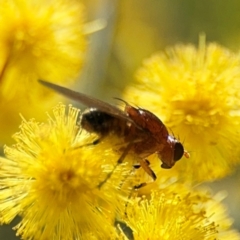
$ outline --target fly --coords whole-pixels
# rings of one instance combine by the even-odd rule
[[[138,156],[139,164],[134,166],[137,168],[141,166],[152,179],[156,181],[156,175],[150,167],[150,163],[146,158],[153,154],[157,154],[162,163],[161,168],[169,169],[173,167],[177,161],[181,159],[183,155],[188,158],[190,155],[184,148],[181,142],[169,133],[163,122],[155,115],[146,109],[134,107],[122,100],[125,104],[125,109],[122,110],[113,105],[82,93],[74,91],[69,89],[43,80],[38,80],[41,84],[73,100],[80,102],[88,107],[88,109],[84,111],[81,117],[81,125],[86,131],[97,133],[100,140],[106,137],[111,133],[115,134],[120,137],[123,137],[127,145],[117,163],[117,164],[121,164],[128,153],[131,152]],[[108,178],[112,175],[110,174]]]

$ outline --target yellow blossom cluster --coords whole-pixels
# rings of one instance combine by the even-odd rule
[[[125,221],[130,228],[133,236],[135,240],[156,239],[173,240],[204,240],[227,239],[237,240],[240,237],[236,230],[228,230],[231,225],[231,220],[226,218],[225,210],[218,200],[211,197],[206,193],[199,191],[193,191],[185,195],[182,192],[178,193],[170,187],[170,191],[168,192],[156,190],[147,198],[145,196],[132,198],[127,207]],[[126,240],[127,231],[122,231],[124,234]]]
[[[190,152],[191,158],[181,160],[176,166],[182,178],[186,180],[201,182],[201,181],[212,180],[225,176],[231,172],[240,161],[239,141],[240,105],[240,56],[216,44],[211,44],[207,45],[201,39],[199,49],[192,45],[178,45],[163,52],[156,54],[144,61],[143,67],[138,70],[136,74],[136,80],[130,86],[126,87],[124,98],[128,101],[132,102],[153,112],[160,117],[171,132],[184,143],[185,148]]]
[[[27,117],[31,117],[34,111],[36,117],[40,117],[46,111],[47,107],[54,99],[52,94],[39,86],[37,82],[38,78],[47,79],[58,82],[68,82],[74,79],[78,75],[83,63],[86,46],[86,41],[84,33],[84,20],[83,7],[81,1],[71,0],[50,1],[46,0],[41,1],[29,0],[25,1],[17,0],[0,0],[0,19],[1,23],[0,28],[0,106],[1,110],[0,119],[0,144],[9,143],[12,135],[16,131],[19,124],[19,118],[18,113],[20,112]],[[5,116],[11,116],[9,119]]]
[[[217,44],[206,44],[202,37],[198,48],[192,45],[176,45],[145,60],[142,67],[137,71],[135,80],[125,87],[124,96],[125,110],[120,109],[83,94],[79,100],[79,94],[53,84],[38,80],[44,79],[53,82],[65,83],[76,78],[84,62],[86,46],[86,28],[83,4],[78,0],[6,0],[0,0],[0,110],[0,148],[4,143],[4,156],[0,155],[0,224],[10,224],[15,217],[19,216],[17,224],[14,228],[16,235],[25,240],[78,240],[82,239],[137,240],[240,240],[240,233],[232,228],[233,222],[227,215],[227,210],[221,202],[225,197],[223,191],[213,195],[210,190],[198,185],[205,181],[213,180],[226,176],[240,161],[240,142],[239,138],[240,112],[240,56]],[[42,115],[47,107],[57,100],[51,91],[41,86],[38,82],[74,100],[93,108],[83,113],[77,108],[59,103],[44,121]],[[9,139],[19,122],[19,112],[22,119],[19,132],[13,135],[14,144],[9,144]],[[140,107],[134,108],[126,102],[135,104]],[[94,29],[102,28],[97,24]]]
[[[29,121],[23,120],[20,131],[13,136],[17,144],[10,147],[5,147],[6,158],[0,158],[0,223],[10,223],[18,214],[22,218],[14,229],[24,239],[113,239],[129,239],[129,231],[133,233],[134,239],[214,239],[219,236],[228,236],[220,239],[238,239],[238,233],[230,228],[232,223],[227,217],[225,211],[219,200],[214,199],[210,194],[198,192],[170,177],[159,176],[157,181],[139,189],[135,189],[139,182],[148,181],[143,169],[133,170],[134,159],[129,155],[122,164],[116,164],[122,153],[118,150],[122,143],[116,136],[112,135],[96,144],[97,135],[86,132],[78,123],[80,115],[79,110],[70,106],[67,108],[61,103],[53,109],[53,116],[48,116],[48,121],[40,123],[33,119]],[[119,220],[127,226],[125,230],[118,224]]]
[[[114,222],[115,214],[122,209],[131,189],[126,183],[131,180],[130,172],[132,167],[126,163],[119,168],[117,167],[110,176],[111,184],[107,181],[103,184],[109,173],[112,172],[119,156],[113,149],[106,147],[106,143],[102,142],[95,146],[92,144],[95,137],[83,131],[77,123],[80,111],[70,106],[67,110],[64,105],[60,104],[53,110],[54,116],[49,118],[47,122],[43,123],[36,122],[34,119],[29,121],[23,120],[21,127],[21,131],[13,136],[17,143],[13,146],[5,148],[6,158],[0,158],[0,219],[1,223],[8,223],[18,214],[23,218],[16,228],[18,233],[24,238],[29,239],[32,235],[32,239],[71,239],[91,233],[95,236],[104,239],[114,233]]]

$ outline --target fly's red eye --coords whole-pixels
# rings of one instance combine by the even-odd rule
[[[184,153],[184,149],[182,144],[180,142],[176,142],[174,148],[174,161],[177,161],[181,159]]]

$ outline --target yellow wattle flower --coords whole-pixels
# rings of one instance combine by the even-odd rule
[[[50,93],[37,84],[37,79],[49,79],[54,82],[64,82],[72,80],[77,77],[84,61],[86,42],[84,20],[84,10],[80,1],[74,0],[44,0],[40,1],[30,0],[26,1],[16,0],[0,0],[0,18],[1,22],[0,31],[0,107],[1,111],[0,118],[0,133],[1,131],[0,144],[10,142],[11,135],[16,131],[19,124],[19,119],[18,114],[21,113],[27,117],[31,117],[33,112],[35,117],[40,116],[47,109],[46,107],[49,103]],[[12,116],[8,119],[6,116]]]
[[[149,199],[144,196],[140,197],[134,197],[130,199],[126,209],[125,222],[130,229],[135,240],[143,240],[150,239],[155,240],[159,239],[164,240],[178,240],[182,239],[187,240],[213,240],[217,239],[232,240],[237,240],[240,238],[240,234],[236,231],[230,229],[232,223],[230,219],[226,216],[225,209],[218,199],[215,199],[203,192],[194,192],[186,194],[182,194],[180,190],[177,194],[174,188],[173,191],[166,192],[157,190],[153,191]],[[128,235],[127,231],[122,230],[122,233]],[[129,239],[128,236],[122,239]]]
[[[160,117],[171,132],[184,143],[185,148],[190,152],[191,158],[187,159],[183,157],[174,167],[178,170],[181,178],[197,181],[213,180],[225,176],[233,170],[236,164],[240,162],[239,148],[240,142],[239,138],[240,108],[240,60],[239,55],[234,53],[227,49],[215,44],[207,44],[201,41],[199,49],[192,45],[179,45],[168,49],[164,52],[156,54],[144,61],[143,66],[136,72],[136,80],[131,86],[126,88],[125,99],[151,111]]]
[[[114,237],[116,233],[114,226],[115,215],[119,212],[124,212],[126,200],[133,186],[130,182],[134,180],[130,173],[132,164],[124,163],[113,171],[119,156],[110,144],[114,142],[114,138],[109,142],[102,141],[96,145],[91,144],[96,137],[82,130],[78,125],[79,111],[71,106],[67,109],[64,105],[59,104],[53,111],[53,117],[49,117],[47,122],[41,123],[32,120],[28,121],[23,120],[20,132],[15,135],[16,144],[10,147],[5,147],[6,158],[0,158],[0,224],[9,223],[16,215],[20,215],[22,219],[16,227],[17,233],[24,239],[64,239],[68,240],[84,238],[103,239]],[[103,184],[107,177],[112,171],[110,178]]]

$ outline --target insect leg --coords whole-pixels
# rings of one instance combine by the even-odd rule
[[[120,158],[119,158],[117,163],[120,164],[124,161],[125,158],[132,146],[134,142],[132,141],[130,142],[129,142],[127,146],[124,150]]]
[[[142,167],[147,174],[155,181],[157,177],[153,170],[150,167],[150,162],[146,159],[140,159],[139,162],[139,164],[136,164],[132,166],[136,169],[137,169],[141,167]]]
[[[146,159],[140,159],[139,162],[139,164],[134,165],[134,168],[138,169],[138,168],[142,167],[147,174],[154,180],[152,181],[155,181],[157,177],[153,170],[150,167],[150,162]],[[134,189],[138,189],[147,185],[147,183],[143,182],[145,183],[141,183],[138,185],[134,186]]]
[[[139,169],[141,167],[140,163],[136,163],[138,164],[134,164],[133,166],[135,169]],[[147,158],[146,160],[145,158],[146,164],[150,165],[150,163]]]
[[[102,139],[103,138],[98,138],[89,143],[86,143],[86,144],[73,147],[74,150],[77,149],[84,147],[97,145]]]
[[[147,183],[145,181],[144,183],[140,183],[140,184],[134,186],[135,191],[137,189],[139,189],[147,185]]]
[[[116,169],[118,165],[122,163],[127,155],[133,144],[133,142],[129,142],[127,146],[123,151],[122,154],[118,160],[116,165],[114,167],[112,171],[110,172],[109,172],[104,181],[101,182],[98,186],[99,190],[103,185],[111,176]]]
[[[157,178],[157,177],[153,170],[151,169],[149,165],[150,165],[150,161],[149,163],[148,159],[141,159],[138,164],[134,164],[133,166],[135,169],[139,169],[141,166],[144,170],[153,180],[154,182]],[[134,190],[138,189],[147,185],[149,183],[144,182],[134,186],[133,188]],[[121,186],[123,184],[122,182]],[[130,174],[132,171],[131,169],[131,171]]]
[[[100,143],[102,139],[103,138],[98,138],[96,139],[92,142],[85,145],[86,146],[96,145]]]

